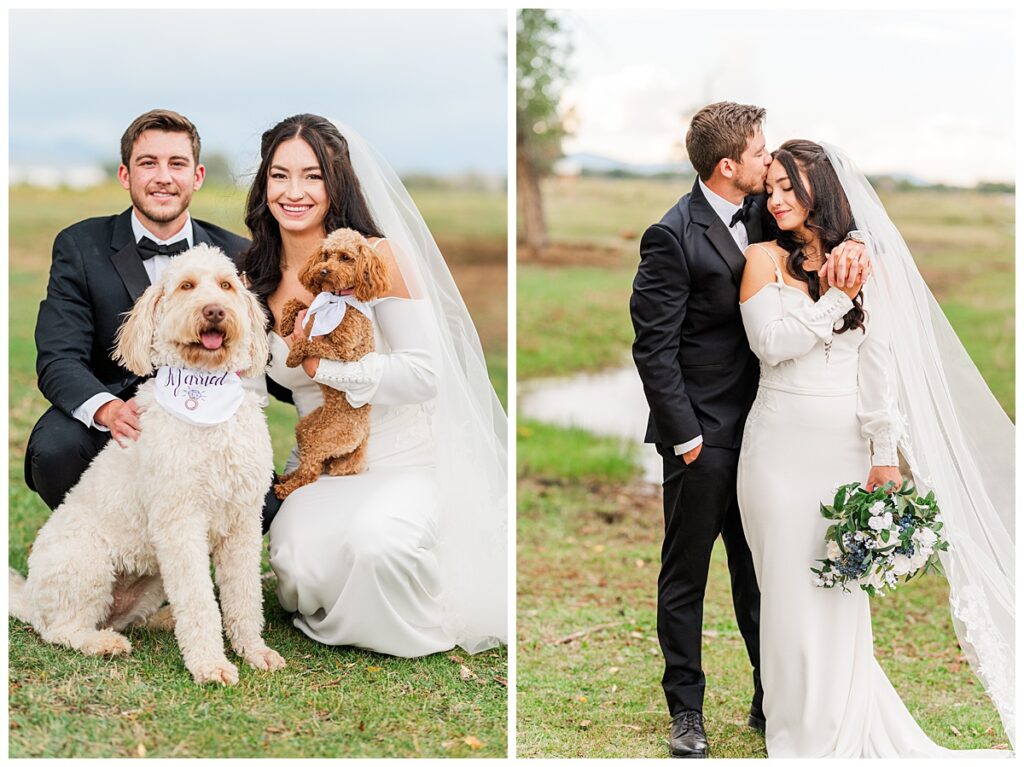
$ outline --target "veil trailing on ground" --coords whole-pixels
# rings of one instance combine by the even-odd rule
[[[507,418],[490,382],[478,334],[443,257],[408,192],[391,167],[354,129],[335,121],[348,144],[352,165],[374,219],[387,239],[412,298],[427,301],[439,333],[438,395],[433,402],[431,418],[437,459],[439,486],[439,543],[437,551],[442,577],[443,622],[458,645],[472,654],[507,642],[507,521],[508,517],[507,442]]]
[[[900,408],[906,426],[900,448],[919,490],[933,490],[939,504],[950,549],[940,557],[949,583],[952,620],[963,652],[994,703],[1012,744],[1015,738],[1015,614],[1014,427],[971,360],[922,277],[907,246],[869,183],[844,153],[833,145],[823,145],[849,200],[857,230],[868,231],[872,252],[871,302],[867,313],[877,312],[892,331],[892,347]]]

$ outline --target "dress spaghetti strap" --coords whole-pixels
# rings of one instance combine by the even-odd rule
[[[760,243],[754,243],[754,246],[764,251],[771,261],[775,271],[777,282],[784,285],[786,284],[776,258],[773,253]]]

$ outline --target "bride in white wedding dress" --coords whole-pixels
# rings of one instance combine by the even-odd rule
[[[761,658],[767,750],[770,757],[863,757],[1008,756],[1008,751],[947,751],[931,741],[913,719],[874,657],[869,598],[863,591],[816,588],[809,567],[824,555],[824,535],[829,523],[817,510],[838,485],[860,480],[869,489],[900,479],[898,449],[904,453],[918,487],[936,490],[954,554],[944,558],[960,640],[1013,738],[1012,651],[1012,506],[996,510],[1012,493],[1012,457],[982,482],[971,459],[960,451],[968,437],[958,431],[956,394],[939,364],[967,358],[947,325],[929,312],[927,291],[901,239],[867,184],[836,151],[807,141],[789,141],[777,150],[767,176],[768,208],[780,229],[777,241],[749,246],[741,288],[741,313],[751,348],[762,363],[759,389],[745,426],[738,469],[738,500],[761,594]],[[826,253],[854,229],[866,230],[873,250],[874,278],[847,290],[821,284]],[[999,448],[1012,427],[998,406],[986,408],[982,425]],[[903,317],[897,307],[916,306],[920,298],[925,312]],[[919,446],[910,437],[928,436],[935,444]],[[946,346],[929,358],[939,336]],[[984,398],[971,378],[973,399]],[[958,599],[971,602],[969,610],[958,610]]]
[[[351,406],[372,405],[366,472],[351,476],[324,476],[288,495],[270,525],[270,563],[278,578],[278,600],[293,616],[294,625],[318,643],[353,646],[402,657],[422,656],[459,646],[472,653],[506,642],[506,493],[505,416],[490,384],[476,331],[434,241],[397,176],[354,131],[314,115],[296,115],[271,128],[263,135],[260,166],[247,201],[246,223],[254,237],[244,265],[251,289],[264,299],[273,317],[267,383],[290,391],[300,418],[323,403],[320,383],[344,391]],[[303,324],[301,314],[292,337],[278,335],[280,311],[289,298],[313,301],[296,276],[328,232],[343,226],[359,230],[388,265],[392,287],[387,296],[363,306],[373,322],[377,350],[352,363],[307,358],[302,367],[288,368],[284,361]],[[298,453],[293,452],[287,470],[295,467]]]

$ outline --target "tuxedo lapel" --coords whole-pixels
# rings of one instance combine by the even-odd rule
[[[192,219],[193,237],[193,245],[204,244],[214,246],[214,244],[210,236],[203,227],[202,228],[194,218]]]
[[[735,282],[739,285],[745,265],[745,257],[732,237],[725,223],[720,219],[706,199],[700,189],[699,184],[695,181],[689,202],[691,217],[694,222],[706,227],[705,235],[729,269]]]
[[[112,263],[125,286],[133,302],[137,300],[151,283],[142,261],[138,253],[131,225],[131,208],[120,215],[115,223],[113,236],[111,242],[111,247],[114,252],[111,258]]]

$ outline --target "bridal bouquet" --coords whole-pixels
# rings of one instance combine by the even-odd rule
[[[817,560],[821,568],[811,567],[815,585],[824,588],[842,587],[848,593],[850,584],[857,584],[871,596],[882,595],[895,588],[901,578],[904,582],[930,569],[939,570],[937,551],[948,551],[948,543],[939,535],[943,525],[939,509],[932,492],[921,498],[909,482],[890,494],[885,491],[893,484],[868,492],[858,482],[837,487],[832,505],[821,504],[821,515],[834,522],[826,532],[826,558]]]

